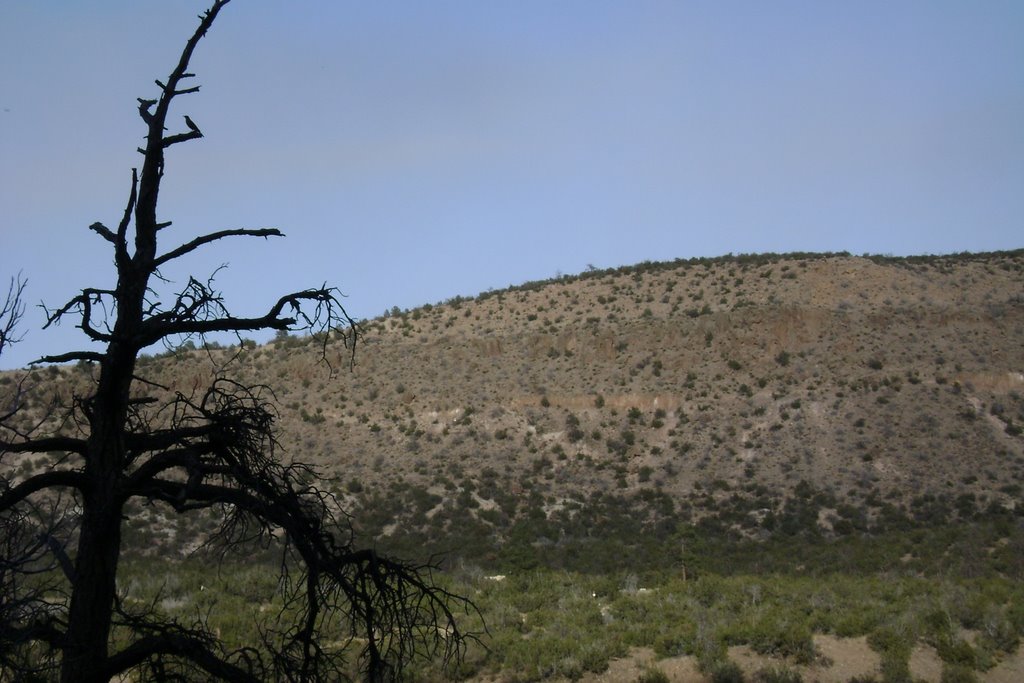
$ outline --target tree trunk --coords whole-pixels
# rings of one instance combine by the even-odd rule
[[[106,683],[110,678],[104,674],[107,658],[112,612],[115,597],[117,568],[120,548],[121,520],[120,510],[111,505],[109,495],[101,494],[85,504],[75,568],[76,578],[71,600],[61,672],[61,683]]]
[[[90,482],[90,490],[85,493],[72,592],[61,671],[61,683],[106,683],[110,677],[105,673],[109,649],[109,639],[116,592],[116,580],[121,541],[122,505],[119,487],[125,460],[124,444],[131,384],[135,365],[135,350],[113,341],[109,347],[90,415],[92,433],[84,472]],[[114,329],[132,327],[122,312]]]

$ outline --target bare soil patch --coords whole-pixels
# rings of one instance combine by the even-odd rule
[[[880,676],[880,656],[869,647],[866,638],[839,638],[827,635],[815,635],[814,640],[822,656],[820,661],[810,666],[800,666],[778,659],[757,654],[745,646],[729,647],[729,658],[741,667],[748,678],[762,668],[784,666],[800,673],[806,683],[846,683],[855,677]],[[633,648],[627,657],[613,660],[606,671],[600,674],[588,674],[581,679],[585,683],[635,683],[647,668],[658,668],[674,683],[707,683],[709,679],[699,672],[695,658],[684,656],[657,660],[652,650],[645,648]],[[918,645],[912,652],[909,664],[914,681],[940,682],[943,664],[933,647]],[[1024,680],[1024,648],[1019,648],[991,670],[977,673],[978,680],[984,683],[1019,683]]]

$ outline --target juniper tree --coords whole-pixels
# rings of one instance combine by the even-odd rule
[[[193,52],[229,0],[216,0],[204,15],[154,99],[139,98],[138,113],[147,128],[140,172],[133,168],[128,199],[116,228],[97,222],[88,227],[112,248],[117,284],[112,288],[85,287],[64,305],[48,312],[47,327],[71,319],[98,348],[44,357],[36,362],[89,364],[94,368],[88,390],[50,408],[45,420],[27,421],[16,396],[0,415],[0,567],[0,680],[54,679],[93,683],[130,673],[132,680],[185,680],[196,677],[236,681],[335,681],[356,667],[372,681],[401,676],[403,667],[416,654],[459,657],[467,637],[453,615],[471,604],[439,587],[429,566],[403,562],[358,547],[337,500],[319,486],[315,470],[303,463],[280,461],[274,427],[275,410],[264,388],[242,384],[219,370],[205,389],[185,394],[159,386],[138,363],[140,352],[153,345],[218,333],[307,330],[318,334],[324,354],[329,343],[341,342],[354,351],[357,331],[333,289],[326,286],[285,294],[256,317],[233,316],[211,282],[193,278],[165,304],[155,295],[162,267],[216,242],[234,237],[281,238],[278,228],[230,229],[211,232],[168,249],[162,247],[170,223],[159,221],[157,207],[167,148],[203,137],[199,126],[186,115],[179,132],[169,132],[171,105],[178,97],[197,92],[188,69]],[[216,514],[220,526],[207,543],[225,549],[248,543],[271,544],[279,551],[284,608],[258,627],[259,642],[230,652],[201,617],[185,622],[121,599],[116,589],[126,508],[139,500],[177,515]],[[0,316],[0,348],[14,340],[13,332],[23,309],[21,280],[12,286]],[[56,463],[42,473],[14,475],[13,465],[32,454],[59,454]]]

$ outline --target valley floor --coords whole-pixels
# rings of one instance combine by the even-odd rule
[[[866,637],[840,638],[820,634],[813,639],[823,658],[823,662],[808,666],[792,665],[756,653],[746,646],[731,647],[728,651],[729,659],[738,664],[748,679],[762,669],[782,666],[800,674],[804,683],[847,683],[852,680],[882,680],[880,674],[881,657],[869,647]],[[711,679],[699,672],[695,657],[685,656],[657,659],[650,648],[632,648],[627,657],[611,660],[607,671],[599,674],[589,674],[580,679],[584,683],[636,683],[652,668],[662,671],[671,683],[706,683]],[[1019,683],[1024,680],[1024,649],[1019,648],[988,671],[975,674],[979,683]],[[938,653],[931,647],[920,645],[913,650],[910,659],[910,671],[914,681],[937,682],[941,680],[943,665]]]

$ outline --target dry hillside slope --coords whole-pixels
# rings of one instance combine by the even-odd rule
[[[287,456],[315,462],[336,484],[364,531],[378,539],[442,539],[440,547],[484,561],[523,561],[501,553],[505,544],[534,548],[613,533],[670,540],[685,526],[701,523],[709,530],[755,539],[781,533],[838,536],[913,524],[941,523],[991,512],[1020,515],[1024,470],[1024,251],[900,259],[838,255],[746,256],[652,264],[580,274],[386,315],[366,322],[354,369],[331,375],[308,340],[281,338],[263,347],[246,346],[227,371],[273,388],[279,401],[281,437]],[[202,386],[236,349],[152,357],[142,365],[149,378],[182,392]],[[36,370],[36,392],[84,390],[87,367]],[[345,350],[328,347],[334,367],[346,368]]]

